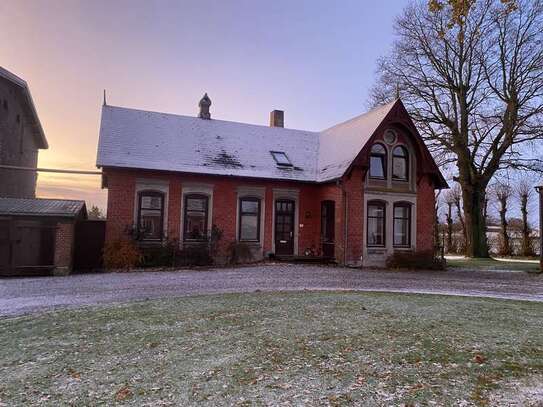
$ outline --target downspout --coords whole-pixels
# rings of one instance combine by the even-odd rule
[[[344,265],[347,265],[347,256],[348,234],[348,209],[347,194],[343,180],[339,180],[340,185],[342,193],[343,206],[344,212],[344,238],[343,242],[344,242],[343,246],[344,256]]]

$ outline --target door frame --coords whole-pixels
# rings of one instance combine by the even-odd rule
[[[282,199],[294,201],[295,205],[294,212],[294,248],[293,253],[296,257],[299,252],[298,248],[299,226],[299,215],[300,211],[299,194],[299,189],[273,188],[272,212],[272,253],[276,253],[275,242],[275,202]]]

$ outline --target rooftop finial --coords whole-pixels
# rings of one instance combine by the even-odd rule
[[[103,95],[103,106],[106,106],[107,105],[106,96],[106,91],[104,88]]]
[[[212,103],[210,98],[208,96],[206,92],[200,101],[198,105],[200,109],[198,117],[204,119],[210,119],[211,115],[209,110]]]
[[[398,83],[396,83],[396,91],[395,95],[396,99],[400,99],[400,84]]]

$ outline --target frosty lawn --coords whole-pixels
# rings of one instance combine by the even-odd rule
[[[505,259],[483,258],[467,258],[465,257],[455,256],[447,259],[447,266],[449,267],[470,270],[504,271],[515,271],[532,272],[536,273],[540,271],[539,260],[527,260]]]
[[[486,299],[403,294],[304,292],[300,293],[261,293],[190,297],[57,312],[35,316],[0,320],[0,405],[59,404],[92,405],[117,402],[135,405],[238,404],[310,404],[337,405],[364,400],[371,404],[423,403],[433,401],[440,405],[459,405],[464,400],[470,405],[484,405],[489,399],[495,402],[498,388],[512,390],[525,381],[539,385],[543,372],[543,304]]]

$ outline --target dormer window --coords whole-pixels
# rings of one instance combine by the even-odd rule
[[[381,144],[377,144],[372,145],[370,156],[370,172],[369,174],[370,178],[381,179],[385,179],[387,171],[386,172],[387,164],[387,155],[385,147]]]
[[[270,151],[271,154],[278,166],[287,167],[291,167],[292,165],[291,161],[289,159],[286,154],[286,153],[278,151]]]

